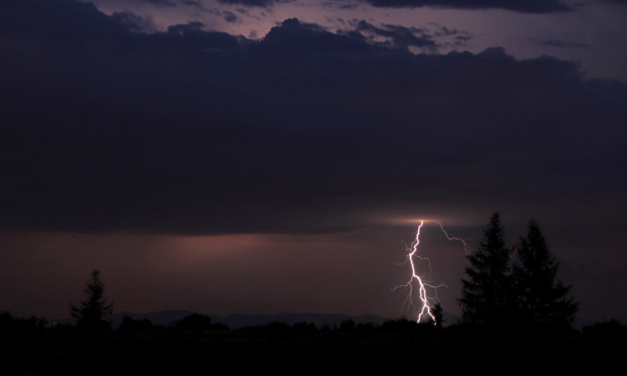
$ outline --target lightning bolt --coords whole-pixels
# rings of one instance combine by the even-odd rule
[[[415,238],[411,244],[405,248],[409,252],[405,261],[401,265],[405,264],[409,261],[412,273],[409,281],[392,289],[394,291],[399,288],[404,287],[409,290],[407,297],[403,303],[402,310],[403,311],[413,308],[414,314],[417,318],[416,322],[420,323],[424,319],[428,317],[432,319],[435,325],[437,325],[435,318],[431,311],[431,303],[439,301],[437,294],[437,289],[441,287],[447,287],[445,284],[433,285],[426,283],[416,271],[415,259],[428,262],[429,276],[430,279],[431,268],[430,259],[417,255],[418,247],[420,243],[420,231],[425,222],[421,220],[417,230]],[[444,229],[442,224],[436,221],[448,240],[453,241],[459,241],[463,244],[465,253],[468,254],[471,248],[464,239],[454,237],[450,237]],[[415,306],[414,287],[418,290],[419,309]],[[427,293],[427,288],[434,290],[434,297],[430,297]]]
[[[463,244],[465,253],[468,254],[470,253],[471,249],[471,247],[466,243],[465,239],[463,239],[455,237],[449,237],[448,233],[444,230],[443,225],[439,222],[435,221],[440,227],[442,231],[445,235],[447,239],[451,241],[456,240],[454,241],[459,241]]]
[[[415,239],[407,249],[409,253],[404,265],[408,260],[411,266],[412,274],[410,279],[407,283],[398,286],[393,289],[393,291],[402,287],[409,289],[408,295],[403,304],[402,309],[405,309],[405,307],[414,309],[414,313],[417,317],[416,322],[421,322],[423,318],[430,317],[435,323],[435,317],[431,312],[430,301],[437,300],[437,288],[444,286],[443,284],[436,286],[423,282],[422,278],[417,274],[414,258],[417,258],[422,261],[426,260],[429,265],[429,270],[431,270],[430,261],[426,258],[416,255],[420,241],[420,231],[425,221],[420,221],[416,234]],[[417,285],[418,293],[418,298],[420,301],[420,309],[418,309],[414,303],[414,285]],[[434,289],[436,292],[435,298],[430,298],[427,293],[427,287]]]

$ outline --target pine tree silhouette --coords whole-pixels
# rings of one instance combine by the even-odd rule
[[[104,285],[100,279],[100,272],[97,270],[92,270],[91,279],[87,282],[84,291],[86,295],[85,299],[81,300],[80,304],[77,307],[70,303],[72,317],[76,320],[78,328],[84,332],[90,334],[101,334],[110,329],[110,323],[102,319],[113,312],[113,303],[109,304],[104,296]]]
[[[519,310],[521,323],[529,325],[539,324],[570,328],[574,319],[574,315],[578,309],[578,305],[570,295],[571,286],[557,280],[557,273],[559,265],[555,260],[536,221],[532,220],[529,224],[527,238],[520,238],[520,245],[518,249],[517,261],[513,268],[513,274],[515,285],[517,304]]]
[[[465,270],[468,278],[462,280],[462,297],[458,299],[462,312],[462,322],[476,324],[498,324],[510,320],[508,316],[511,312],[512,284],[509,263],[513,250],[505,245],[505,237],[499,213],[494,213],[489,224],[484,231],[484,237],[476,251],[467,256],[470,264]]]

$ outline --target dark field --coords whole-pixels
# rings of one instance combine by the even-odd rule
[[[453,327],[442,330],[416,330],[383,332],[379,328],[342,330],[338,329],[299,331],[285,325],[273,328],[251,328],[247,330],[203,331],[177,331],[167,328],[157,329],[129,334],[111,332],[99,338],[85,338],[69,328],[62,330],[46,329],[37,333],[3,336],[0,360],[0,375],[399,375],[403,374],[428,375],[625,375],[622,359],[625,337],[609,330],[602,333],[574,334],[566,338],[537,335],[511,336],[504,333],[490,333]]]

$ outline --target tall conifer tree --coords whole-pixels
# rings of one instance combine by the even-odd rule
[[[104,320],[105,316],[113,313],[113,304],[108,302],[104,295],[104,285],[100,279],[100,272],[97,270],[92,270],[91,279],[87,282],[84,291],[86,295],[85,299],[81,300],[80,304],[76,306],[70,303],[72,317],[76,320],[78,328],[91,334],[97,334],[108,331],[110,327],[110,323]]]
[[[578,309],[578,305],[570,295],[571,285],[565,285],[557,279],[558,264],[553,257],[542,233],[536,221],[532,220],[529,224],[527,238],[520,238],[517,260],[513,268],[513,273],[516,291],[517,305],[520,312],[520,318],[523,324],[540,324],[561,327],[570,327],[574,319],[574,315]]]
[[[512,283],[509,262],[513,250],[505,245],[505,235],[499,213],[494,213],[489,224],[484,230],[484,237],[476,251],[467,256],[470,264],[465,270],[468,279],[462,279],[462,296],[458,301],[462,310],[462,321],[467,323],[482,324],[497,324],[509,320],[508,315],[511,311]]]

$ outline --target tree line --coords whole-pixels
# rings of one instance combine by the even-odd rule
[[[557,279],[559,265],[552,254],[536,220],[529,221],[527,237],[521,237],[517,246],[507,246],[505,240],[505,233],[499,213],[494,213],[484,231],[484,236],[477,249],[466,257],[470,263],[465,269],[466,278],[462,278],[462,296],[458,299],[462,312],[462,323],[497,328],[516,326],[522,330],[533,328],[555,331],[567,331],[571,329],[579,305],[570,294],[572,286],[563,283]]]

